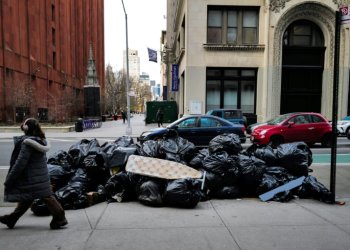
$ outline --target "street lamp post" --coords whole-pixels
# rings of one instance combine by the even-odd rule
[[[126,135],[127,135],[131,136],[132,132],[132,130],[130,122],[130,105],[129,86],[129,69],[128,50],[128,30],[127,15],[124,4],[123,0],[121,0],[122,2],[124,12],[125,16],[125,21],[126,39],[126,86],[127,104],[127,122]]]

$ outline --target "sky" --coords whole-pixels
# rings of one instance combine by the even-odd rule
[[[150,80],[156,80],[156,83],[160,83],[160,52],[159,54],[160,45],[161,31],[166,29],[166,0],[124,0],[124,4],[127,15],[128,27],[128,45],[129,49],[138,50],[138,54],[140,58],[140,73],[145,72],[150,75]],[[110,64],[115,71],[122,69],[123,65],[123,52],[126,48],[125,16],[122,3],[122,0],[104,0],[104,9],[105,18],[104,22],[105,26],[105,65]],[[148,47],[158,51],[157,56],[158,60],[157,64],[148,60]]]

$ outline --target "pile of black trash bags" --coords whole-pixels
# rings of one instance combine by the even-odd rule
[[[207,148],[197,149],[194,144],[170,131],[161,140],[148,140],[140,145],[135,143],[131,137],[127,136],[118,137],[114,142],[107,142],[100,146],[97,139],[90,140],[84,139],[70,147],[67,153],[61,150],[50,156],[47,161],[53,191],[55,196],[65,209],[78,209],[87,207],[100,202],[123,202],[137,200],[145,205],[157,207],[164,206],[193,208],[201,201],[212,199],[233,199],[245,197],[256,197],[296,179],[302,176],[306,176],[302,185],[296,188],[278,193],[270,200],[286,202],[296,197],[316,199],[328,203],[332,203],[332,195],[326,187],[309,174],[312,170],[308,168],[312,162],[312,152],[304,142],[299,142],[282,144],[276,147],[253,145],[243,151],[238,135],[232,134],[223,134],[212,139]],[[186,178],[186,179],[169,180],[144,176],[125,171],[128,157],[132,154],[179,162],[202,172],[205,178],[199,179]],[[45,215],[49,214],[47,207],[41,200],[35,200],[32,206],[32,211],[37,215]]]

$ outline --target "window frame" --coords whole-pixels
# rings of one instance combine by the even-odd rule
[[[219,44],[242,45],[257,45],[259,42],[259,24],[260,6],[214,6],[208,5],[207,10],[207,44]],[[244,42],[243,32],[244,30],[243,21],[244,23],[243,13],[246,11],[254,11],[256,14],[256,25],[255,30],[256,28],[255,37],[256,35],[255,41],[249,42]],[[228,28],[234,28],[234,26],[229,26],[228,20],[229,20],[229,11],[235,11],[237,16],[236,25],[236,41],[229,42],[228,35]],[[221,11],[221,26],[209,26],[210,19],[209,17],[212,11]],[[219,43],[215,41],[211,41],[209,28],[221,28],[221,42]],[[255,27],[249,27],[250,29]]]
[[[206,112],[212,109],[208,107],[208,81],[218,81],[220,92],[219,108],[222,109],[224,108],[224,100],[225,86],[225,82],[229,80],[233,80],[238,82],[237,101],[237,109],[242,110],[243,114],[256,114],[256,108],[257,86],[257,82],[258,68],[230,68],[222,67],[224,68],[214,67],[207,67],[206,72],[206,104],[205,106]],[[242,100],[241,100],[243,81],[254,81],[254,97],[253,112],[245,112],[242,108]],[[247,70],[254,71],[254,75],[249,76],[247,75],[242,75],[242,71],[243,72]],[[237,75],[225,75],[225,70],[226,72],[234,70],[238,72]],[[208,72],[214,72],[212,71],[220,72],[220,74],[212,74],[208,75]]]

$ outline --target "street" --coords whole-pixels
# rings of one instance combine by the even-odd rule
[[[51,148],[47,155],[48,157],[56,152],[60,150],[68,151],[70,147],[81,140],[83,138],[58,137],[60,138],[48,138],[51,144]],[[345,137],[338,137],[337,144],[337,160],[343,163],[350,163],[350,141]],[[0,152],[2,152],[0,156],[0,166],[4,167],[8,166],[11,154],[13,147],[13,139],[6,139],[0,138]],[[314,162],[319,163],[328,163],[330,159],[331,148],[324,148],[319,145],[314,145],[311,149],[312,153],[313,151]],[[97,138],[100,144],[101,145],[107,141],[114,141],[117,137],[113,138],[113,137],[108,138],[104,137],[102,138]],[[242,145],[244,149],[249,147],[251,144],[248,139],[246,143]],[[92,139],[91,138],[86,139]],[[136,138],[135,141],[136,144]]]

